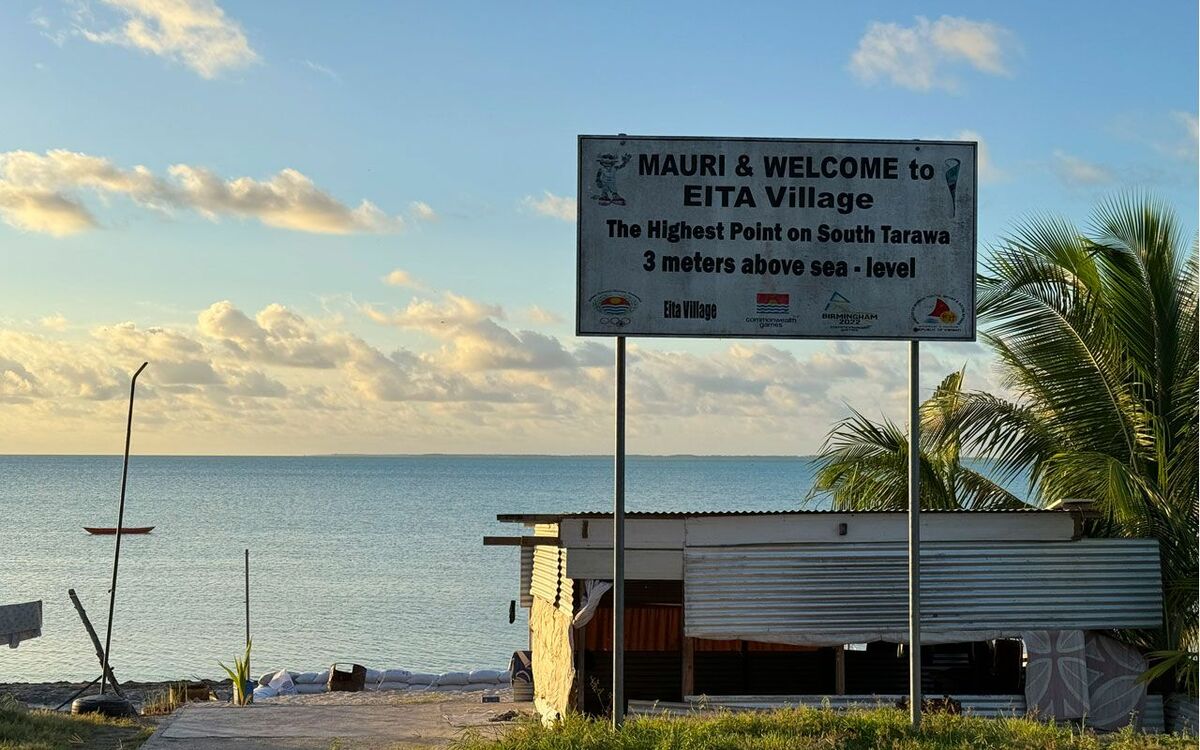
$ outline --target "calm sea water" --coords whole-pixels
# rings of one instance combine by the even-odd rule
[[[373,667],[433,671],[506,665],[511,652],[528,644],[523,609],[514,625],[507,622],[508,601],[518,595],[518,553],[515,547],[482,547],[483,535],[521,533],[521,527],[496,522],[496,513],[604,510],[611,507],[612,459],[600,457],[420,457],[136,457],[131,459],[125,524],[156,526],[149,536],[123,538],[111,660],[118,678],[146,680],[218,675],[217,660],[228,662],[242,650],[244,634],[243,549],[250,548],[254,673],[279,668],[320,669],[335,661],[353,661]],[[0,682],[91,678],[100,673],[94,651],[66,593],[75,588],[103,639],[114,539],[86,535],[83,525],[115,526],[120,474],[120,457],[0,457],[0,603],[44,599],[44,637],[0,650]],[[807,458],[632,458],[628,461],[627,500],[629,510],[783,509],[796,507],[811,487],[812,471]]]

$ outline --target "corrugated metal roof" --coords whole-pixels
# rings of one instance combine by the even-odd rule
[[[870,515],[883,514],[906,515],[905,511],[810,509],[791,509],[787,510],[731,510],[709,511],[626,511],[627,519],[679,519],[699,517],[720,517],[835,514],[854,515]],[[497,514],[497,521],[509,523],[556,523],[564,519],[612,519],[612,511],[577,511],[557,513],[525,513]],[[1070,511],[1056,509],[1030,508],[1015,509],[969,510],[960,509],[950,510],[922,510],[921,514],[1036,514],[1045,513],[1062,514]]]
[[[1018,636],[1025,631],[1157,627],[1161,622],[1161,581],[1156,540],[1087,539],[1074,542],[932,542],[922,546],[922,641],[936,643]],[[866,545],[812,544],[733,547],[694,547],[684,549],[686,635],[720,640],[738,639],[813,645],[831,645],[879,640],[902,642],[907,639],[907,551],[904,542]]]

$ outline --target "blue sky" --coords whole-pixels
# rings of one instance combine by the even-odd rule
[[[1188,227],[1196,227],[1197,12],[1195,4],[1037,3],[789,3],[533,4],[264,3],[202,0],[57,2],[0,5],[0,83],[6,93],[0,134],[0,251],[4,257],[0,319],[0,449],[9,452],[107,452],[119,428],[121,371],[133,370],[142,351],[169,365],[147,371],[146,451],[175,453],[454,452],[604,452],[608,446],[608,355],[573,334],[574,238],[575,135],[582,133],[857,138],[978,138],[986,154],[979,200],[980,252],[1025,215],[1056,212],[1083,223],[1096,200],[1125,188],[1148,188],[1174,205]],[[903,346],[657,341],[637,347],[644,367],[631,373],[632,397],[647,419],[631,419],[631,449],[644,452],[809,453],[846,406],[898,416],[903,396]],[[968,360],[979,387],[999,387],[978,345],[930,347],[926,386]],[[747,398],[717,400],[679,372],[711,370]],[[398,268],[405,286],[381,281]]]

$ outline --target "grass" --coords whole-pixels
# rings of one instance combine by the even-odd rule
[[[188,701],[187,692],[187,682],[169,684],[166,689],[152,693],[143,700],[141,707],[141,714],[146,716],[157,715],[169,715],[176,709]]]
[[[550,729],[533,720],[521,722],[497,741],[469,734],[456,743],[457,750],[608,750],[878,750],[1171,750],[1196,749],[1196,738],[1170,735],[1145,735],[1130,730],[1104,735],[1027,719],[989,719],[941,714],[926,715],[920,733],[910,730],[907,714],[890,708],[843,712],[806,708],[759,713],[716,713],[683,718],[633,717],[617,732],[604,721],[571,716]]]
[[[131,750],[142,744],[152,733],[153,729],[132,719],[110,719],[93,714],[77,716],[45,710],[31,710],[8,696],[0,694],[0,750],[77,750],[81,748],[100,750]]]

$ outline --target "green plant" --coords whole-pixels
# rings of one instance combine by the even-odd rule
[[[251,642],[247,641],[244,658],[235,658],[234,665],[232,669],[221,662],[217,662],[233,682],[233,695],[232,702],[236,705],[243,706],[248,704],[252,701],[253,695],[249,690],[250,681],[249,670],[251,647]]]
[[[150,695],[143,701],[140,713],[145,716],[156,715],[167,715],[188,701],[188,687],[186,682],[169,684],[165,690],[160,690]]]
[[[906,510],[908,506],[908,430],[886,418],[877,423],[853,409],[852,416],[840,422],[829,432],[820,454],[815,460],[817,471],[809,499],[828,495],[835,508],[851,510]],[[962,442],[960,432],[951,426],[952,416],[966,395],[962,388],[966,369],[948,375],[920,408],[921,424],[919,465],[921,507],[930,510],[1022,508],[1029,506],[997,483],[962,463]]]

